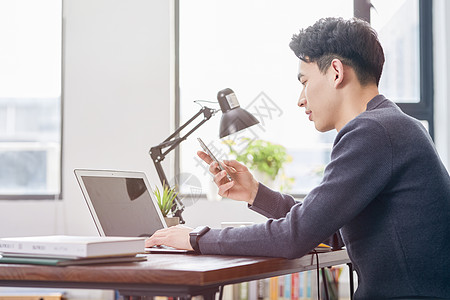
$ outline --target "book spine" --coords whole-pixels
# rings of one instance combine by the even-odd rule
[[[271,278],[270,279],[270,300],[278,300],[278,277],[273,277]]]
[[[307,271],[306,274],[305,283],[306,281],[305,288],[305,295],[306,299],[312,299],[312,290],[313,276],[312,271]]]
[[[291,299],[294,300],[298,300],[299,298],[299,273],[293,273],[291,276]]]
[[[284,299],[290,300],[291,298],[291,290],[292,286],[291,284],[292,276],[290,273],[289,275],[285,275],[284,278],[285,282],[284,283]]]
[[[28,264],[45,265],[49,265],[54,266],[58,265],[58,260],[56,259],[43,259],[23,258],[5,257],[1,257],[0,259],[0,263],[22,264]]]
[[[263,279],[257,280],[257,298],[258,300],[262,300],[269,299],[269,280],[271,279],[265,278],[267,279]],[[250,300],[252,300],[251,298]]]
[[[239,284],[233,284],[233,295],[232,299],[239,300],[240,300],[241,292],[240,294],[241,285]]]
[[[230,284],[223,287],[223,300],[233,300],[233,285]]]
[[[264,292],[263,295],[262,300],[270,300],[270,278],[267,278],[263,280],[264,289],[263,287]]]
[[[285,281],[284,276],[279,276],[278,279],[278,297],[277,299],[279,300],[284,299],[284,289]]]
[[[59,255],[72,256],[78,256],[82,257],[87,255],[87,249],[85,245],[73,244],[59,244],[39,242],[29,242],[7,241],[0,241],[0,252],[14,253],[33,254]]]
[[[299,275],[299,291],[298,295],[299,299],[303,300],[305,295],[304,289],[305,283],[304,285],[304,280],[305,272],[300,272]]]
[[[248,300],[257,300],[258,298],[258,281],[256,280],[254,281],[252,281],[248,282]]]
[[[243,300],[248,300],[248,289],[249,283],[247,282],[242,282],[240,285],[240,299]]]
[[[318,285],[317,270],[310,270],[312,271],[308,271],[308,285],[307,289],[308,295],[309,296],[308,299],[317,299],[318,297],[318,291],[317,289]],[[319,284],[320,282],[320,277],[319,279]]]

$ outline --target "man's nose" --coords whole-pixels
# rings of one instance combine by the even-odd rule
[[[298,102],[298,106],[301,107],[305,107],[306,105],[306,100],[305,93],[304,89],[303,89],[300,95]]]
[[[306,98],[303,93],[300,96],[299,100],[298,101],[298,106],[301,107],[305,107],[306,105]]]

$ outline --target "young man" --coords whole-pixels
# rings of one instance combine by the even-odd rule
[[[271,190],[256,181],[246,167],[236,161],[225,161],[223,165],[234,180],[230,182],[205,153],[199,151],[199,156],[210,165],[210,169],[219,188],[219,194],[229,198],[248,202],[252,209],[270,218],[266,223],[243,228],[205,229],[190,242],[189,235],[191,228],[177,227],[159,231],[146,242],[148,246],[161,244],[188,249],[194,248],[205,254],[276,256],[290,258],[301,257],[339,229],[358,276],[359,284],[354,299],[413,298],[450,298],[450,178],[438,155],[428,134],[420,122],[406,115],[393,103],[377,91],[384,61],[384,54],[376,34],[368,23],[358,20],[345,20],[338,18],[325,18],[294,36],[290,46],[300,60],[298,78],[303,86],[298,104],[315,124],[316,129],[323,132],[334,129],[338,131],[331,154],[331,161],[326,168],[322,183],[310,192],[301,204],[289,196]]]

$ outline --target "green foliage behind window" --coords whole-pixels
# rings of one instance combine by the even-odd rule
[[[258,170],[269,175],[273,181],[279,173],[285,163],[292,161],[292,157],[288,155],[284,146],[276,144],[263,140],[251,140],[247,138],[242,138],[248,142],[247,147],[238,153],[232,146],[236,144],[231,140],[223,141],[229,148],[230,154],[235,155],[237,160],[244,164],[252,170]]]

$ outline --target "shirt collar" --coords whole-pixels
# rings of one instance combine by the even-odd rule
[[[374,109],[382,103],[387,100],[384,96],[385,95],[379,94],[373,98],[368,102],[366,110],[369,111]]]

